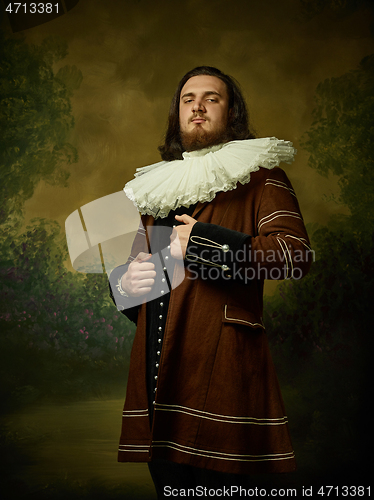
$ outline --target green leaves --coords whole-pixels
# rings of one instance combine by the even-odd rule
[[[314,112],[314,121],[311,128],[305,135],[306,139],[303,144],[310,154],[309,165],[325,176],[331,174],[339,176],[340,195],[338,201],[346,205],[350,210],[357,230],[370,234],[374,231],[374,72],[374,54],[362,59],[358,69],[349,72],[341,77],[328,79],[318,85],[316,93],[316,106]]]
[[[41,179],[49,183],[66,186],[69,175],[66,165],[76,162],[78,157],[76,149],[68,141],[70,132],[74,125],[74,121],[71,111],[70,98],[74,90],[78,89],[82,79],[82,73],[74,66],[61,68],[55,76],[52,65],[67,55],[67,43],[57,38],[48,38],[39,46],[28,45],[20,38],[6,39],[0,34],[0,110],[0,224],[5,222],[10,215],[14,204],[22,207],[24,202],[32,196],[36,185]]]
[[[107,275],[85,274],[67,271],[64,264],[68,257],[65,237],[57,222],[40,219],[34,219],[23,233],[9,232],[8,236],[2,233],[0,239],[0,377],[3,383],[0,392],[1,399],[11,404],[18,387],[32,385],[36,390],[36,397],[67,392],[71,398],[74,391],[81,391],[79,384],[75,385],[78,379],[87,383],[87,395],[99,387],[111,384],[117,376],[118,381],[126,376],[125,370],[127,366],[135,328],[114,306],[109,295]]]

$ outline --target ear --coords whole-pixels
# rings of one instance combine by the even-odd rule
[[[231,122],[234,116],[234,112],[233,108],[230,108],[228,112],[228,121]]]

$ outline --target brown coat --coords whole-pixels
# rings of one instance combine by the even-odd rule
[[[296,198],[289,180],[281,169],[268,170],[260,168],[246,185],[239,185],[234,191],[218,193],[213,202],[197,205],[193,215],[201,222],[214,224],[252,236],[251,244],[252,252],[240,265],[251,272],[247,275],[252,277],[255,269],[256,278],[245,282],[231,279],[212,280],[206,279],[191,279],[191,274],[187,269],[185,279],[171,294],[158,375],[153,423],[150,429],[146,388],[146,304],[141,305],[137,329],[132,350],[118,461],[149,461],[155,457],[218,471],[238,473],[271,472],[287,472],[295,469],[294,454],[290,439],[286,415],[262,320],[263,277],[274,268],[273,278],[288,277],[298,267],[296,279],[308,271],[310,264],[309,242]],[[139,251],[147,251],[144,237],[138,236],[134,243],[132,253],[134,258]],[[152,217],[143,217],[144,227],[152,225]]]

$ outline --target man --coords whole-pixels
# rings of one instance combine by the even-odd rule
[[[112,295],[119,309],[138,324],[132,351],[119,454],[119,461],[147,461],[159,496],[170,493],[169,487],[244,485],[248,474],[260,472],[285,472],[294,470],[295,462],[282,399],[268,347],[262,319],[263,279],[299,278],[309,270],[311,256],[308,239],[294,191],[284,172],[276,166],[282,161],[291,162],[294,154],[291,144],[274,138],[256,139],[249,129],[245,102],[235,81],[215,68],[198,66],[183,77],[172,100],[165,142],[160,151],[164,161],[139,170],[135,178],[126,185],[125,192],[142,214],[142,223],[127,263],[113,270],[110,277]],[[184,262],[185,277],[176,287],[172,281],[179,276]]]

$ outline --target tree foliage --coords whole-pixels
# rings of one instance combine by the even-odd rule
[[[358,69],[350,72],[340,77],[328,79],[318,85],[316,93],[316,104],[314,112],[314,121],[311,128],[307,133],[307,139],[303,145],[310,154],[309,165],[325,176],[332,174],[339,176],[339,185],[341,189],[339,197],[339,201],[348,207],[352,215],[350,220],[351,230],[359,231],[370,236],[374,230],[374,148],[374,54],[362,60]]]
[[[99,387],[111,383],[116,379],[124,386],[127,362],[134,332],[134,328],[123,315],[119,314],[109,296],[107,275],[71,273],[64,266],[67,256],[66,239],[56,222],[40,219],[31,221],[25,232],[8,239],[0,238],[0,357],[1,397],[4,405],[9,402],[28,402],[39,396],[64,395],[69,397],[91,395]]]
[[[337,342],[341,345],[338,334],[339,328],[346,333],[346,341],[353,330],[359,335],[370,323],[370,309],[369,300],[374,278],[374,212],[374,55],[361,60],[359,68],[340,77],[327,80],[317,86],[313,124],[305,135],[304,147],[310,152],[309,165],[323,175],[333,174],[339,177],[340,193],[337,200],[350,208],[350,215],[333,217],[325,226],[321,226],[311,235],[317,259],[308,275],[299,282],[285,282],[279,287],[280,293],[270,308],[274,319],[269,318],[273,327],[272,334],[278,332],[282,339],[289,337],[293,349],[303,356],[312,351],[310,347],[329,349]],[[282,325],[277,321],[280,315]],[[288,333],[280,333],[280,328]],[[283,328],[289,323],[289,328]]]
[[[56,222],[37,218],[23,231],[21,213],[24,202],[32,196],[37,183],[41,180],[66,187],[68,176],[67,164],[77,161],[77,151],[68,141],[70,132],[74,124],[70,101],[73,91],[79,88],[82,78],[81,72],[75,67],[64,66],[56,73],[52,67],[67,55],[67,44],[58,38],[48,38],[39,46],[27,44],[22,38],[5,38],[0,34],[0,216],[0,354],[1,396],[3,403],[28,402],[40,396],[57,394],[76,395],[91,394],[95,387],[100,386],[100,379],[111,380],[119,374],[123,374],[134,330],[110,302],[106,275],[85,275],[66,271],[65,263],[68,257],[65,237]]]
[[[24,202],[32,196],[37,183],[41,180],[53,185],[66,185],[69,174],[66,165],[77,161],[77,151],[68,141],[69,134],[74,124],[71,108],[70,98],[73,90],[79,87],[82,76],[77,68],[67,66],[54,75],[53,64],[64,58],[68,52],[66,42],[56,38],[48,38],[39,46],[27,44],[22,38],[6,38],[0,31],[0,201],[0,223],[4,223],[12,212],[20,212]]]
[[[303,15],[308,19],[312,18],[322,13],[327,11],[338,17],[348,16],[357,11],[363,8],[372,8],[372,3],[368,0],[300,0]]]

